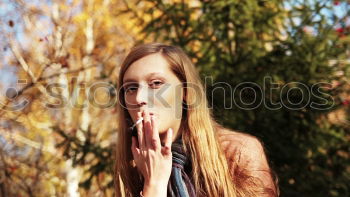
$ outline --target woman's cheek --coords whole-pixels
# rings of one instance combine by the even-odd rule
[[[181,119],[182,115],[182,92],[180,92],[183,89],[176,89],[176,86],[172,85],[165,91],[159,96],[160,98],[155,97],[155,107],[154,111],[158,114],[158,120],[159,130],[160,132],[164,132],[170,127],[176,126],[173,124],[177,124],[177,119]],[[180,91],[176,91],[176,90],[180,90]]]

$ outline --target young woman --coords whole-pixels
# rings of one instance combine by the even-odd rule
[[[153,197],[162,196],[183,197],[188,196],[233,197],[278,196],[279,192],[276,179],[269,167],[262,144],[255,137],[239,132],[229,130],[216,123],[208,106],[204,88],[195,67],[191,62],[189,58],[180,48],[159,43],[153,43],[136,46],[132,49],[120,67],[118,96],[119,126],[115,170],[116,196],[138,196]],[[134,134],[131,130],[134,125]]]

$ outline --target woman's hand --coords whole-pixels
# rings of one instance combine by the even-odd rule
[[[138,137],[132,137],[132,145],[131,147],[134,160],[138,169],[141,173],[144,179],[144,183],[143,196],[167,196],[167,185],[170,177],[172,166],[172,154],[171,149],[173,130],[169,128],[166,135],[164,146],[161,145],[158,129],[158,124],[156,118],[150,116],[148,111],[143,111],[142,115],[143,119],[143,122],[137,125],[137,129]],[[141,117],[141,113],[138,113],[138,119],[142,118]]]

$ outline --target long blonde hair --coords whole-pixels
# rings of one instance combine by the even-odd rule
[[[143,185],[141,177],[136,168],[129,164],[133,161],[131,150],[131,135],[128,129],[131,122],[130,116],[125,106],[124,94],[122,86],[123,78],[126,71],[132,63],[150,54],[159,53],[165,58],[173,72],[184,85],[185,95],[183,115],[181,126],[185,152],[190,156],[192,164],[192,173],[191,175],[196,192],[200,196],[227,196],[232,197],[241,196],[245,196],[241,189],[236,187],[235,178],[229,171],[228,163],[218,141],[216,131],[219,126],[214,120],[211,111],[208,106],[205,90],[195,67],[189,58],[181,48],[158,43],[151,43],[137,46],[131,50],[123,62],[120,69],[118,82],[118,97],[119,101],[117,106],[119,127],[116,151],[115,180],[116,196],[137,196],[142,189]],[[252,196],[248,189],[246,195]]]

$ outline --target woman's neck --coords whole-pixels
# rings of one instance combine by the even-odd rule
[[[172,142],[173,142],[180,137],[181,137],[182,133],[184,129],[183,121],[182,120],[178,128],[179,129],[175,129],[171,128],[173,129],[173,133]],[[161,143],[163,146],[166,138],[166,131],[165,133],[161,133],[160,136]]]

